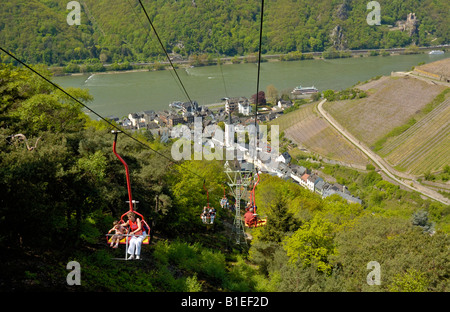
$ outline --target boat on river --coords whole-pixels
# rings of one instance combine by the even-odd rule
[[[440,50],[433,50],[429,52],[429,55],[440,55],[444,54],[444,51]]]
[[[299,86],[295,88],[294,89],[291,93],[297,95],[302,95],[313,94],[319,92],[319,90],[313,86],[311,87],[305,87]]]

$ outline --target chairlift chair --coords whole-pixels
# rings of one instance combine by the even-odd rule
[[[223,185],[222,184],[224,192],[223,198],[220,200],[220,204],[222,208],[227,208],[229,207],[229,203],[228,199],[226,195],[225,186]]]
[[[117,154],[116,149],[117,140],[118,134],[122,131],[114,131],[114,129],[111,133],[115,135],[113,145],[113,151],[116,157],[121,161],[125,168],[127,185],[129,201],[125,201],[129,204],[129,210],[121,215],[119,223],[124,225],[125,221],[123,219],[129,212],[133,212],[135,214],[140,217],[143,229],[146,229],[146,235],[142,243],[143,244],[148,245],[150,242],[150,233],[151,229],[145,220],[144,216],[135,210],[138,201],[132,199],[129,171],[128,166],[121,156]],[[130,240],[133,235],[126,234],[122,234],[123,238],[118,243],[122,245],[122,244],[126,245],[125,254],[125,259],[127,259],[126,254],[128,248],[128,244]],[[113,234],[107,234],[107,243],[110,244],[112,239]]]
[[[211,208],[215,209],[213,208],[215,207],[210,207],[209,198],[209,193],[205,185],[205,181],[204,180],[203,188],[205,189],[207,196],[207,203],[204,209],[206,206],[208,213]],[[213,224],[210,222],[211,218],[209,214],[209,212],[207,216],[206,217],[206,221],[204,220],[203,211],[200,215],[200,219],[201,218],[203,223],[206,224]]]
[[[257,176],[257,180],[253,187],[253,188],[250,194],[250,204],[251,202],[250,208],[253,208],[253,211],[256,221],[254,224],[250,224],[250,225],[245,222],[244,221],[245,226],[249,228],[253,228],[261,226],[265,226],[267,222],[267,217],[262,218],[256,213],[257,207],[255,203],[255,191],[256,187],[260,180],[260,177],[258,172],[256,172]]]

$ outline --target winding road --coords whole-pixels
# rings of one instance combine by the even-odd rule
[[[395,175],[391,172],[397,172],[387,165],[383,159],[361,143],[343,127],[338,123],[323,109],[323,104],[327,101],[324,98],[318,105],[318,110],[322,117],[326,120],[341,134],[348,140],[358,148],[365,154],[389,177],[393,180],[402,185],[410,189],[418,192],[425,196],[442,203],[448,205],[450,204],[449,200],[437,192],[426,187],[414,180],[410,180],[407,183],[400,179]],[[401,173],[397,174],[401,176]]]

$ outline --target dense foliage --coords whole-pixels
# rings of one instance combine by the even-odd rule
[[[125,202],[128,198],[124,167],[112,153],[112,138],[110,126],[90,119],[81,111],[81,106],[27,70],[0,64],[1,93],[0,138],[0,185],[2,192],[0,211],[0,245],[5,252],[1,257],[4,268],[0,277],[0,285],[9,289],[67,289],[65,264],[74,259],[81,264],[83,272],[82,290],[200,291],[203,287],[215,290],[255,290],[258,286],[255,280],[259,274],[241,259],[221,231],[228,215],[227,211],[217,211],[218,219],[214,227],[206,228],[198,217],[207,198],[200,176],[208,177],[206,185],[212,206],[217,206],[223,193],[222,184],[224,178],[218,163],[192,162],[176,165],[170,160],[170,145],[159,143],[149,132],[136,133],[134,137],[145,145],[141,144],[124,135],[120,135],[117,150],[129,165],[133,198],[139,200],[138,209],[152,226],[155,241],[151,249],[144,249],[144,266],[125,269],[121,262],[114,262],[111,258],[123,256],[123,250],[108,250],[104,235],[129,207]],[[85,90],[68,89],[79,101],[88,102],[92,98]],[[214,241],[206,235],[218,235]],[[40,72],[49,75],[44,68],[39,68]],[[232,269],[228,268],[230,262],[236,262]],[[157,155],[144,145],[158,151]],[[183,239],[178,242],[171,242],[178,237]],[[226,256],[222,251],[232,251]],[[182,258],[189,253],[189,259]]]
[[[363,199],[364,205],[348,203],[336,195],[324,199],[292,182],[263,174],[256,190],[256,202],[259,214],[268,216],[267,226],[253,230],[249,253],[235,245],[230,238],[233,216],[230,211],[218,207],[226,177],[219,161],[187,161],[176,164],[160,155],[170,155],[170,143],[164,144],[147,132],[135,133],[135,138],[157,151],[159,155],[123,134],[119,139],[118,151],[130,166],[133,195],[139,202],[138,209],[153,226],[153,242],[143,249],[143,261],[124,264],[110,259],[123,256],[123,248],[113,250],[106,245],[104,234],[128,207],[125,202],[128,198],[124,170],[111,151],[112,139],[109,128],[102,123],[90,120],[76,103],[26,70],[0,64],[0,187],[2,191],[0,210],[0,243],[3,268],[0,277],[0,287],[31,290],[42,289],[76,290],[66,284],[67,262],[77,260],[82,267],[82,283],[78,290],[105,291],[391,291],[449,291],[449,207],[422,198],[385,181],[374,170],[364,173],[337,166],[318,168],[347,186],[352,193]],[[210,204],[218,209],[215,226],[202,225],[199,215],[207,200],[204,186],[208,191]],[[382,276],[381,285],[369,286],[366,281],[367,264],[376,260],[381,266]],[[70,93],[84,103],[92,98],[85,90],[71,89]]]
[[[450,211],[448,206],[430,202],[385,181],[375,171],[366,174],[336,166],[326,168],[326,172],[336,177],[364,199],[364,205],[350,204],[335,194],[323,200],[318,196],[289,181],[282,181],[275,177],[263,176],[256,196],[259,212],[268,216],[269,221],[266,227],[260,228],[253,232],[254,239],[250,251],[250,257],[277,287],[281,291],[448,291],[448,283],[450,268],[448,261],[449,254],[448,219]],[[372,260],[380,263],[381,277],[381,285],[368,285],[366,280],[370,270],[366,267]],[[437,224],[437,230],[432,228]]]
[[[0,46],[10,50],[29,63],[39,63],[67,65],[71,62],[94,60],[101,63],[164,60],[163,51],[140,6],[138,1],[106,1],[90,0],[80,1],[82,7],[81,26],[69,26],[65,20],[70,11],[66,9],[67,0],[17,0],[3,1],[0,13]],[[381,7],[381,26],[368,26],[366,19],[369,12],[366,0],[298,0],[265,1],[263,36],[263,53],[277,53],[326,51],[331,48],[341,49],[382,49],[414,45],[425,46],[449,43],[449,2],[444,0],[379,0]],[[259,50],[260,1],[234,0],[230,1],[206,0],[186,0],[154,1],[144,0],[143,3],[167,51],[180,54],[186,57],[204,54],[233,56],[250,54]],[[397,21],[405,21],[408,14],[414,12],[418,20],[415,31],[411,35],[406,31],[392,30],[389,25],[394,26]]]

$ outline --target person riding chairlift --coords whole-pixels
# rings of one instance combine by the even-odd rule
[[[207,220],[209,216],[209,211],[206,206],[204,206],[203,211],[201,214],[201,216],[203,223],[205,223],[206,225],[207,221]]]
[[[227,196],[225,196],[221,199],[220,204],[222,208],[227,208],[228,210],[228,207],[229,203],[227,198],[225,197]]]
[[[129,235],[133,235],[130,240],[128,250],[128,254],[130,255],[128,259],[135,259],[140,260],[140,255],[142,242],[146,236],[146,232],[143,227],[140,217],[136,217],[135,213],[131,211],[127,213],[128,221],[124,225],[130,227]]]
[[[246,224],[250,227],[255,226],[257,221],[257,217],[255,213],[253,208],[249,208],[249,209],[244,215],[244,219]]]
[[[209,211],[210,220],[210,224],[213,224],[216,213],[216,211],[214,207],[211,207]]]

